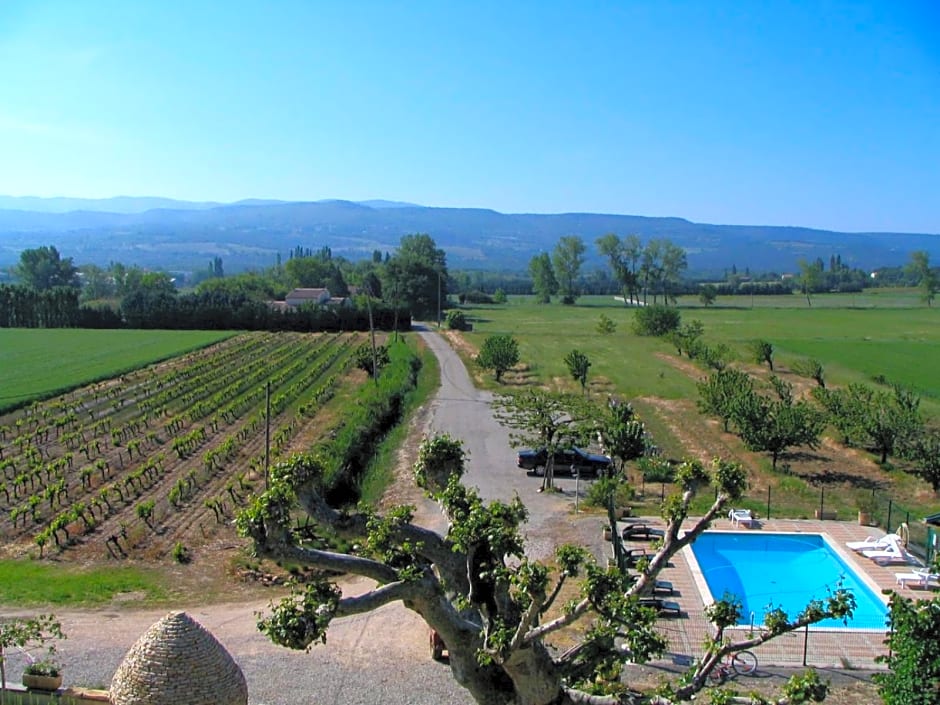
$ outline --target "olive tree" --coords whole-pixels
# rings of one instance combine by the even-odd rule
[[[745,488],[745,474],[738,464],[718,462],[708,469],[698,462],[683,463],[676,477],[682,491],[663,504],[664,536],[653,558],[633,572],[599,567],[584,548],[568,545],[558,546],[552,567],[528,558],[521,530],[527,511],[520,499],[484,503],[476,491],[459,483],[464,467],[458,441],[434,439],[425,442],[416,479],[441,508],[449,523],[444,536],[413,523],[413,507],[398,507],[382,516],[368,509],[341,510],[328,504],[324,468],[313,455],[297,456],[272,468],[271,485],[238,518],[239,531],[252,540],[254,551],[260,556],[321,569],[313,578],[260,616],[259,628],[277,644],[304,651],[325,640],[333,618],[365,613],[397,601],[420,616],[447,644],[451,674],[481,705],[557,705],[656,702],[662,705],[689,698],[702,687],[709,671],[721,656],[839,612],[836,606],[812,606],[792,621],[778,611],[773,622],[745,641],[713,643],[672,696],[640,696],[621,681],[621,666],[627,661],[641,663],[664,652],[667,643],[653,627],[657,615],[638,600],[651,587],[659,571],[683,548],[693,542]],[[318,549],[307,543],[292,515],[298,506],[314,520],[362,548],[356,555]],[[350,597],[328,578],[338,572],[370,577],[376,587]],[[559,654],[547,642],[561,630],[581,621],[587,627],[574,645]],[[710,486],[716,497],[700,518],[691,521],[688,508],[697,491]],[[557,603],[567,582],[579,582],[578,597],[562,606]]]

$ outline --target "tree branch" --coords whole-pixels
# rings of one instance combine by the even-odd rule
[[[340,598],[335,614],[338,618],[368,612],[395,601],[408,599],[419,591],[416,583],[400,581],[385,585],[358,596]]]
[[[528,644],[538,640],[548,634],[558,630],[576,621],[587,612],[591,607],[591,602],[587,599],[582,599],[570,612],[563,615],[550,622],[541,625],[527,632],[522,642]]]
[[[295,562],[335,571],[352,573],[370,578],[381,584],[388,584],[398,581],[398,572],[381,562],[365,558],[315,549],[292,546],[281,551],[280,555]]]

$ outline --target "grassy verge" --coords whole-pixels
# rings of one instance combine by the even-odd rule
[[[0,412],[20,406],[33,400],[47,398],[85,384],[115,377],[132,370],[200,348],[232,336],[232,332],[206,331],[43,329],[0,329],[0,368],[6,372],[0,379]]]
[[[161,582],[154,572],[128,567],[110,567],[98,569],[85,569],[34,561],[7,561],[0,561],[0,604],[8,606],[63,605],[90,607],[108,603],[119,593],[144,593],[147,601],[157,601],[163,598],[166,594]]]
[[[418,346],[418,352],[422,362],[422,367],[419,374],[416,388],[408,395],[401,422],[388,433],[379,445],[363,477],[361,484],[361,500],[372,505],[379,500],[394,478],[395,458],[398,449],[406,439],[409,431],[409,420],[418,409],[431,398],[439,387],[440,371],[436,356],[422,343],[420,338],[416,337],[412,341]]]

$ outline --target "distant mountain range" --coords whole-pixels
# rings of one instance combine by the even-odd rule
[[[718,273],[731,268],[784,272],[796,270],[799,258],[827,260],[836,253],[850,266],[864,268],[905,264],[913,250],[927,250],[935,264],[940,260],[940,235],[901,233],[845,233],[798,227],[716,225],[695,223],[680,218],[584,213],[542,214],[506,214],[487,209],[437,208],[384,200],[294,202],[252,199],[230,204],[130,197],[103,199],[41,198],[0,196],[0,268],[16,264],[23,249],[52,244],[78,264],[118,262],[172,270],[204,269],[214,256],[222,257],[226,273],[268,267],[298,245],[315,250],[327,245],[335,255],[356,259],[371,256],[373,251],[394,252],[402,235],[419,232],[430,234],[447,253],[449,267],[497,270],[524,270],[534,254],[551,250],[563,235],[580,235],[589,247],[588,266],[602,264],[593,242],[604,233],[637,234],[645,242],[653,238],[667,238],[686,249],[690,273]]]

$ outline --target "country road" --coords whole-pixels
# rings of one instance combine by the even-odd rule
[[[472,703],[470,695],[455,683],[446,665],[431,661],[428,655],[427,629],[422,620],[399,604],[390,604],[372,613],[336,620],[329,629],[327,646],[317,645],[305,654],[275,646],[255,628],[256,613],[268,607],[266,600],[228,604],[178,605],[214,634],[236,659],[247,677],[251,705],[340,705],[370,703],[427,705]],[[419,333],[440,360],[441,386],[422,419],[426,419],[423,433],[446,432],[463,440],[470,454],[465,482],[478,488],[485,499],[508,499],[517,492],[529,508],[530,518],[526,531],[528,553],[534,557],[549,556],[559,536],[588,545],[596,538],[598,521],[573,521],[575,479],[558,478],[559,493],[537,493],[540,482],[515,466],[515,450],[510,447],[508,432],[492,417],[490,393],[476,390],[461,360],[440,335],[417,325]],[[59,646],[59,659],[65,666],[65,683],[105,689],[127,650],[148,627],[170,610],[166,609],[133,610],[116,604],[108,608],[92,610],[55,610],[69,638]],[[430,501],[418,513],[430,529],[443,530],[444,520]],[[9,682],[18,682],[24,659],[18,654],[11,654],[6,668]],[[353,593],[369,588],[368,581],[353,577],[343,587]],[[25,612],[0,609],[0,616]]]

